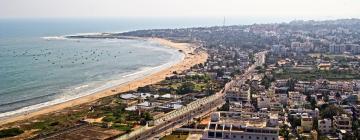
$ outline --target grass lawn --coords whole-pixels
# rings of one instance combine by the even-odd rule
[[[125,124],[116,124],[116,123],[112,125],[112,128],[123,131],[129,131],[133,128],[132,127]]]

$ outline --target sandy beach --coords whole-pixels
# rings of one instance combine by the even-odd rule
[[[173,74],[174,71],[180,72],[188,69],[196,64],[203,63],[206,61],[208,56],[206,52],[195,52],[196,46],[191,44],[183,43],[175,43],[168,40],[156,38],[150,38],[151,41],[156,41],[161,44],[178,50],[182,52],[185,56],[183,60],[167,68],[153,74],[145,76],[139,79],[119,85],[93,94],[76,99],[62,103],[51,106],[45,107],[41,109],[29,112],[24,113],[9,117],[0,121],[0,125],[2,125],[13,122],[24,120],[41,115],[42,115],[57,111],[70,107],[86,103],[91,102],[104,97],[109,96],[136,89],[140,87],[158,82]]]

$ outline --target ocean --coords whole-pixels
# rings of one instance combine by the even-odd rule
[[[159,26],[166,26],[152,22],[150,23],[138,20],[122,20],[74,19],[12,19],[8,20],[0,20],[0,118],[9,116],[56,104],[88,95],[101,90],[130,81],[155,72],[167,67],[179,61],[183,58],[183,54],[174,49],[162,46],[156,42],[144,40],[108,39],[67,39],[62,36],[66,35],[83,34],[103,32],[120,32],[138,29],[146,29],[155,28]],[[167,27],[177,28],[171,24]]]
[[[64,35],[84,34],[106,32],[121,32],[144,29],[173,28],[196,27],[218,26],[223,24],[223,18],[200,18],[186,19],[180,18],[176,19],[172,18],[156,19],[149,18],[143,19],[130,18],[124,19],[114,19],[104,18],[102,19],[0,19],[0,118],[9,116],[56,104],[91,94],[98,91],[133,80],[152,73],[169,66],[181,60],[183,55],[176,50],[162,46],[155,42],[143,40],[105,39],[64,39]],[[248,24],[255,23],[257,20],[230,20],[229,24]]]

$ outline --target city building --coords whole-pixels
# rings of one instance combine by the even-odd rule
[[[332,132],[332,123],[330,119],[324,118],[326,119],[318,120],[318,129],[320,134],[326,134]]]
[[[329,48],[329,52],[333,54],[340,54],[345,52],[346,48],[347,47],[343,44],[331,44]]]
[[[352,131],[352,122],[351,117],[347,116],[349,115],[343,114],[339,116],[334,116],[333,119],[333,125],[336,130],[339,130]]]
[[[279,140],[279,129],[277,121],[278,119],[276,115],[274,115],[263,113],[257,113],[235,112],[216,112],[211,115],[211,121],[208,125],[203,134],[201,140],[217,140],[221,139],[234,140]]]
[[[305,112],[301,117],[301,126],[304,132],[310,132],[312,130],[313,126],[313,118],[307,114]]]

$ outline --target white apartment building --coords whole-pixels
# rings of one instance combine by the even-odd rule
[[[258,99],[257,97],[257,102],[258,108],[270,108],[270,101],[271,99],[267,97],[259,97]]]
[[[345,114],[340,115],[342,116],[334,116],[333,119],[334,128],[337,130],[341,130],[352,131],[352,122],[351,117],[349,117]]]
[[[332,121],[329,119],[326,118],[322,120],[318,120],[318,129],[320,134],[326,134],[331,132],[333,128],[332,127]]]
[[[237,87],[232,87],[228,92],[227,90],[226,97],[229,101],[242,101],[246,102],[249,101],[250,96],[250,92],[249,88]]]
[[[278,140],[279,134],[279,129],[276,115],[273,115],[265,113],[256,113],[234,112],[216,112],[211,115],[211,121],[203,134],[201,140],[217,140],[221,139],[232,140]]]

